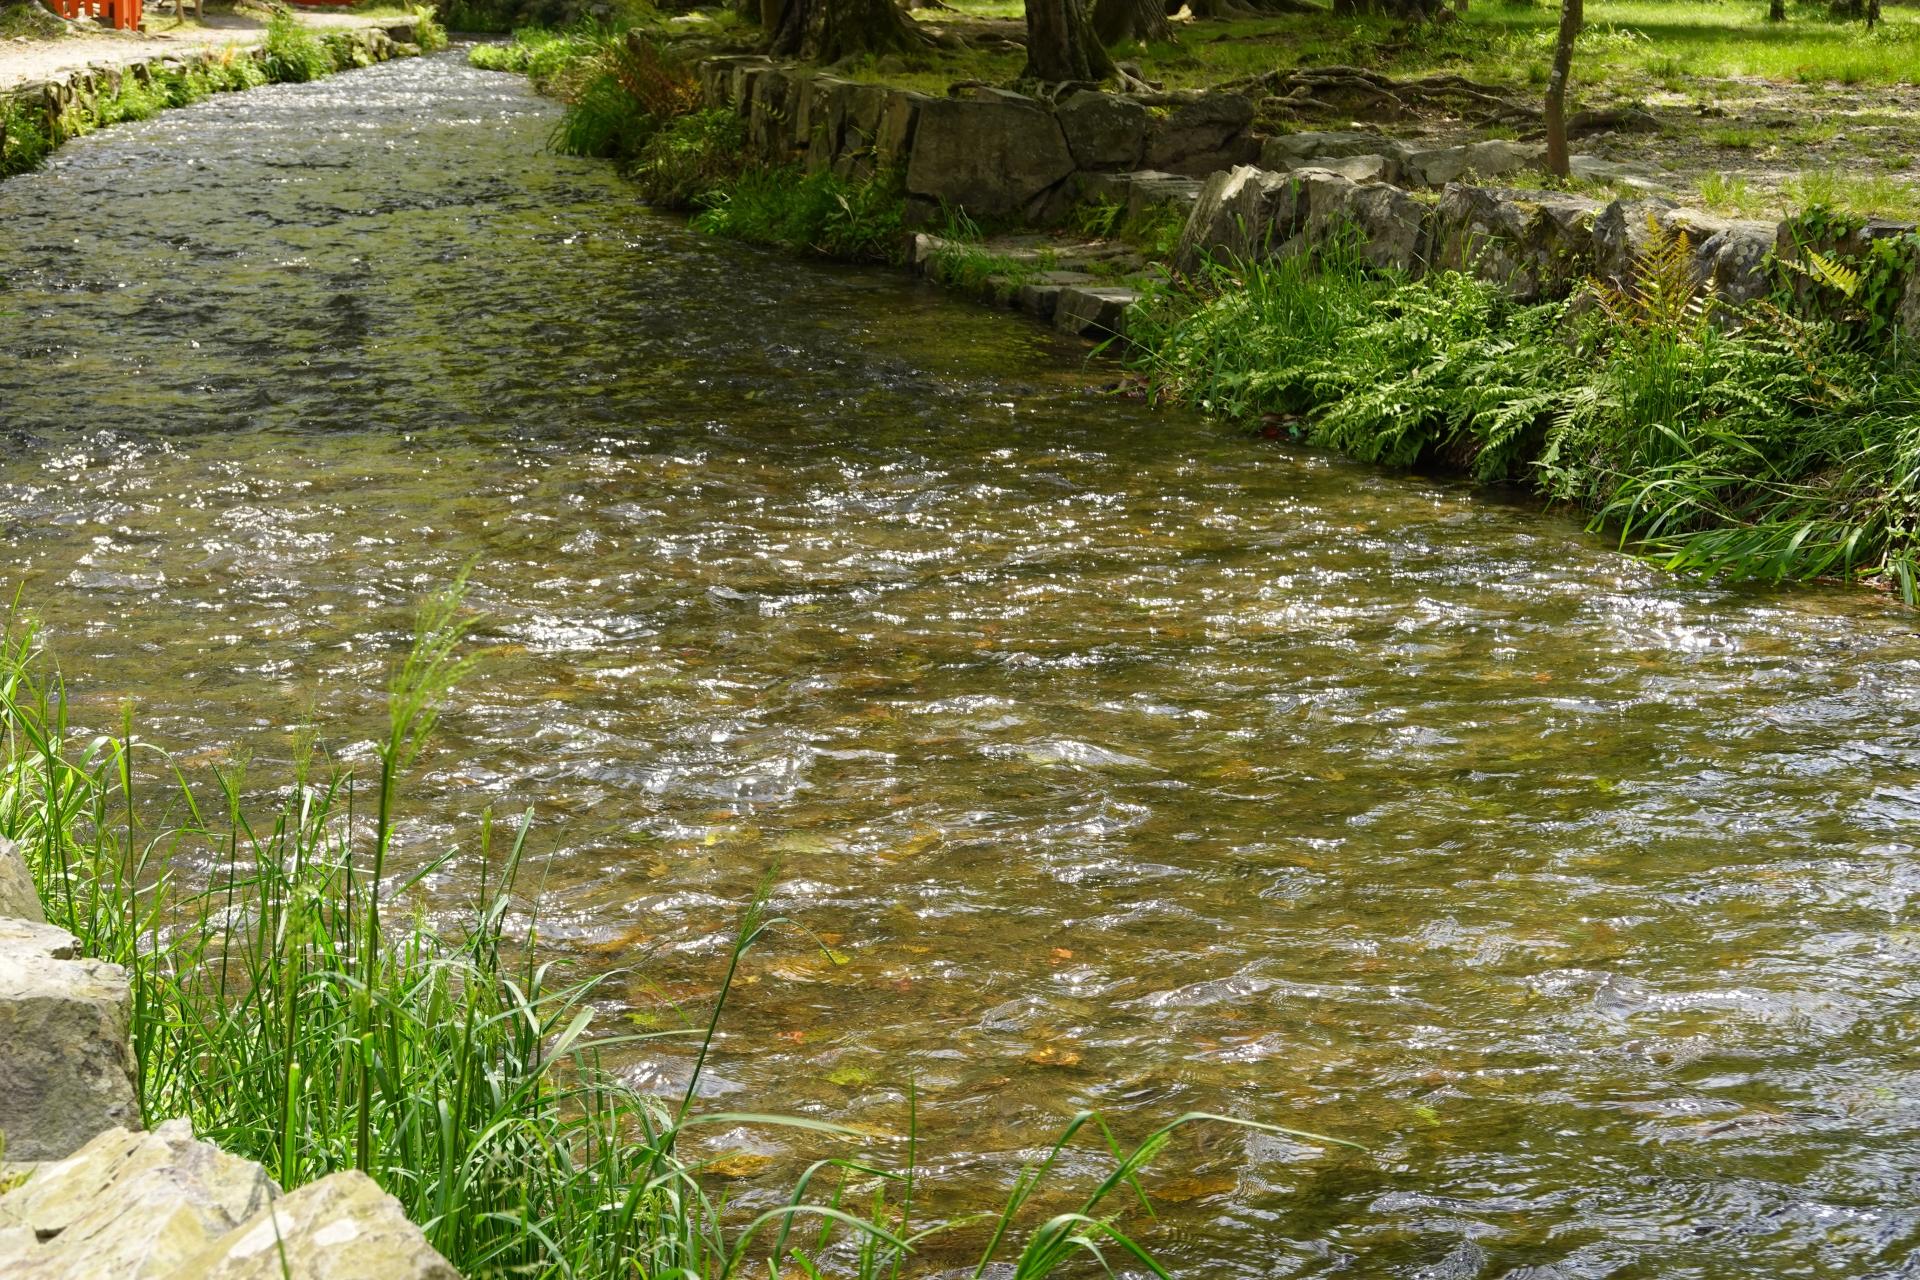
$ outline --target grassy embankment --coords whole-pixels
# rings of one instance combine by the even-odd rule
[[[271,83],[301,83],[370,63],[352,31],[316,32],[281,14],[270,19],[262,37],[266,55],[259,61],[232,47],[222,48],[208,61],[191,61],[181,68],[155,68],[144,81],[124,74],[116,90],[92,100],[78,100],[51,121],[39,105],[0,96],[0,178],[31,170],[64,142],[111,125],[149,118],[164,110],[187,105],[218,93],[239,91]],[[448,37],[430,10],[410,11],[423,51],[444,48]]]
[[[347,1167],[365,1169],[401,1201],[439,1249],[467,1276],[695,1280],[771,1274],[868,1280],[911,1274],[920,1250],[967,1247],[1035,1280],[1074,1257],[1100,1252],[1161,1273],[1115,1220],[1142,1211],[1133,1175],[1195,1116],[1181,1117],[1124,1152],[1096,1115],[1078,1115],[1000,1203],[959,1222],[927,1222],[910,1101],[905,1166],[876,1164],[865,1135],[822,1121],[697,1110],[697,1085],[729,990],[755,939],[785,923],[748,904],[711,1010],[693,1032],[602,1036],[593,1023],[602,978],[576,982],[538,951],[538,905],[518,890],[531,819],[481,824],[460,869],[472,896],[463,921],[427,920],[412,887],[455,855],[401,872],[389,861],[406,777],[473,654],[458,589],[430,601],[389,687],[389,722],[378,732],[372,780],[344,773],[309,744],[270,782],[233,767],[197,787],[127,721],[106,735],[68,722],[69,697],[29,622],[15,615],[0,642],[0,831],[24,847],[52,922],[78,934],[87,952],[128,968],[140,1102],[148,1123],[184,1115],[200,1135],[259,1162],[287,1188]],[[733,1211],[685,1140],[702,1126],[798,1129],[827,1153],[798,1179],[786,1204],[752,1214]],[[600,1067],[601,1055],[678,1033],[696,1065],[684,1093],[669,1099],[632,1092]],[[1093,1142],[1112,1152],[1112,1173],[1047,1217],[1035,1195],[1058,1199],[1056,1166],[1068,1144]]]

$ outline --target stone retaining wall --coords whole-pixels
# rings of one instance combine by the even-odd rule
[[[951,207],[993,225],[1055,226],[1078,203],[1095,200],[1122,206],[1130,218],[1167,204],[1187,217],[1172,268],[1190,274],[1211,258],[1254,260],[1323,251],[1338,241],[1377,267],[1418,275],[1433,268],[1462,270],[1505,287],[1522,300],[1562,296],[1592,277],[1625,284],[1654,227],[1686,239],[1698,282],[1732,302],[1752,302],[1795,280],[1778,265],[1816,249],[1845,258],[1861,255],[1874,240],[1915,236],[1914,224],[1870,220],[1808,246],[1795,224],[1721,217],[1678,205],[1654,171],[1588,156],[1573,157],[1575,175],[1636,191],[1632,198],[1610,199],[1500,185],[1497,179],[1542,167],[1542,144],[1503,140],[1429,149],[1361,131],[1258,134],[1251,100],[1234,93],[1197,96],[1173,108],[1151,109],[1129,98],[1080,90],[1054,104],[1000,89],[969,88],[942,99],[746,56],[702,62],[699,77],[707,104],[742,115],[753,160],[859,179],[892,165],[904,173],[908,226],[927,227]],[[1920,334],[1920,253],[1909,253],[1895,288],[1905,331]],[[1102,318],[1092,336],[1112,330]]]
[[[185,1120],[142,1133],[128,1032],[131,1009],[127,975],[117,966],[82,957],[73,934],[47,924],[27,866],[15,845],[0,837],[0,1139],[6,1164],[0,1167],[0,1274],[12,1280],[277,1280],[458,1280],[457,1274],[406,1217],[400,1204],[359,1171],[338,1172],[283,1195],[261,1166],[196,1140]]]

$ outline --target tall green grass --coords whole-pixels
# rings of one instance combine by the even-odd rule
[[[1685,242],[1658,237],[1628,289],[1590,288],[1570,302],[1516,303],[1497,286],[1451,271],[1412,280],[1378,276],[1339,260],[1216,265],[1194,295],[1170,295],[1140,318],[1130,334],[1158,395],[1231,416],[1285,421],[1305,441],[1380,464],[1465,470],[1483,481],[1522,483],[1588,514],[1594,525],[1677,570],[1748,579],[1878,578],[1920,603],[1920,380],[1907,356],[1916,335],[1899,335],[1875,349],[1839,323],[1799,317],[1783,302],[1733,309],[1694,288]]]
[[[481,821],[462,871],[469,895],[452,918],[426,915],[414,888],[453,855],[399,870],[389,860],[409,774],[474,653],[458,588],[431,599],[388,687],[388,716],[366,786],[307,742],[271,781],[235,764],[198,785],[138,734],[131,710],[113,727],[75,725],[68,691],[30,619],[15,613],[0,640],[0,829],[25,848],[52,921],[76,933],[89,953],[128,967],[140,1102],[148,1122],[184,1115],[200,1135],[261,1163],[288,1188],[339,1169],[362,1168],[399,1199],[437,1248],[468,1276],[706,1280],[753,1275],[901,1277],[928,1248],[962,1230],[979,1239],[980,1269],[1001,1260],[1022,1280],[1040,1280],[1074,1256],[1123,1257],[1157,1275],[1166,1274],[1116,1220],[1139,1191],[1133,1175],[1183,1126],[1204,1121],[1270,1128],[1245,1121],[1183,1115],[1125,1151],[1095,1114],[1078,1115],[1000,1204],[955,1222],[916,1221],[918,1139],[902,1169],[876,1163],[855,1131],[817,1120],[697,1109],[697,1085],[730,989],[757,938],[784,923],[767,915],[764,893],[746,906],[705,1028],[692,1036],[696,1070],[677,1098],[637,1094],[601,1067],[603,1059],[663,1033],[603,1035],[594,1024],[602,979],[575,979],[537,948],[538,903],[522,893],[531,820]],[[824,1148],[782,1205],[739,1214],[713,1189],[687,1139],[703,1126],[783,1126]],[[1113,1170],[1062,1211],[1036,1221],[1035,1197],[1072,1143],[1093,1139],[1110,1151]]]
[[[899,261],[904,251],[904,175],[890,168],[865,179],[842,179],[829,172],[805,174],[794,168],[747,168],[730,186],[709,196],[706,208],[693,219],[693,227],[706,233],[844,261]]]

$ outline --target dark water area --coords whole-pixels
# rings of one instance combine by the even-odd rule
[[[263,786],[309,722],[339,761],[364,768],[414,602],[469,563],[492,657],[459,693],[408,797],[403,863],[471,844],[481,810],[532,811],[543,946],[610,980],[597,1024],[608,1033],[667,1024],[712,996],[737,911],[772,866],[774,907],[821,937],[784,929],[750,958],[704,1090],[709,1105],[833,1118],[869,1130],[875,1159],[901,1161],[911,1079],[932,1209],[988,1206],[1078,1107],[1099,1107],[1130,1138],[1196,1108],[1331,1133],[1367,1144],[1366,1155],[1217,1127],[1178,1140],[1146,1179],[1160,1216],[1125,1220],[1177,1275],[1201,1277],[1849,1277],[1920,1275],[1920,769],[1920,644],[1913,614],[1866,593],[1738,591],[1671,581],[1557,520],[1446,485],[1275,448],[1230,427],[1098,397],[1081,348],[880,271],[826,269],[700,238],[645,209],[609,169],[545,152],[554,107],[450,55],[215,100],[72,144],[43,172],[0,184],[0,579],[46,620],[82,718],[111,727],[123,699],[190,773],[247,757]],[[736,1198],[770,1201],[817,1143],[747,1129],[722,1135]],[[476,867],[464,851],[426,881],[419,907],[457,921]],[[683,1081],[689,1059],[678,1050],[621,1056],[635,1082]]]

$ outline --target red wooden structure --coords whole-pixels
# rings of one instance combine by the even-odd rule
[[[62,17],[71,20],[86,16],[119,29],[134,30],[139,28],[143,15],[143,0],[51,0],[51,5]]]

